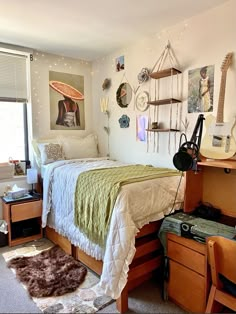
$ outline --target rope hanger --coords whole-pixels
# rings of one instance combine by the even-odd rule
[[[163,65],[167,58],[167,56],[171,65],[172,68],[175,63],[179,68],[179,64],[178,62],[171,46],[169,40],[168,41],[168,42],[161,54],[159,58],[158,58],[151,71],[152,74],[157,66],[156,72],[157,70],[157,72],[161,70]]]

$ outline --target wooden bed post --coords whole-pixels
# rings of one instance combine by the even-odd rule
[[[117,309],[120,313],[124,313],[128,311],[128,284],[126,284],[126,285],[122,291],[120,296],[116,301],[116,305]]]

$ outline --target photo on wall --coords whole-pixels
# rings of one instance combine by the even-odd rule
[[[200,68],[189,70],[188,75],[188,113],[201,112],[213,112],[213,105],[214,101],[213,97],[214,93],[214,65],[207,65],[209,66],[204,66]]]
[[[84,76],[52,71],[49,71],[50,114],[50,130],[84,130],[85,128],[84,98]]]
[[[119,72],[119,71],[124,70],[125,66],[124,60],[124,56],[119,56],[121,57],[116,58],[116,71]]]

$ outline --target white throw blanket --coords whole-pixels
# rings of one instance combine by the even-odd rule
[[[104,289],[104,293],[115,299],[118,298],[127,281],[127,275],[129,267],[135,253],[135,236],[141,227],[150,222],[156,220],[161,219],[172,210],[178,186],[180,180],[180,176],[176,176],[166,177],[128,184],[122,187],[115,203],[111,220],[110,229],[108,234],[105,252],[102,248],[88,240],[86,236],[78,230],[74,223],[74,195],[76,183],[79,174],[87,170],[99,168],[123,166],[124,163],[105,159],[105,158],[86,159],[59,161],[49,164],[44,174],[44,188],[43,203],[42,226],[48,225],[53,228],[60,234],[67,237],[74,245],[79,247],[88,254],[99,260],[103,260],[103,270],[101,276],[99,285]],[[175,204],[175,208],[180,208],[184,194],[184,185],[182,180]]]

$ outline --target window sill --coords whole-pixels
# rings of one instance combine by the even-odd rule
[[[26,180],[27,176],[26,175],[22,175],[20,176],[14,176],[11,178],[5,178],[1,179],[0,177],[0,183],[2,182],[6,182],[19,181]]]

